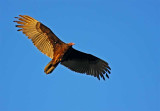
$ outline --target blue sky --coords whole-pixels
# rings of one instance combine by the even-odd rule
[[[0,62],[0,110],[3,111],[160,111],[160,84],[159,80],[160,76],[160,15],[159,0],[78,0],[29,0],[25,1],[19,0],[6,0],[1,2],[0,7],[0,19],[1,23],[0,28],[0,47],[1,53]],[[112,69],[110,78],[105,81],[89,76],[73,72],[61,65],[56,68],[52,74],[48,75],[44,74],[44,67],[49,63],[50,59],[39,51],[26,36],[21,33],[16,31],[17,29],[12,21],[15,21],[14,17],[20,15],[19,14],[32,16],[47,26],[62,40],[67,43],[72,41],[76,44],[74,48],[97,56],[107,61]]]

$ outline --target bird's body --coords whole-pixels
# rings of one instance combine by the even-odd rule
[[[50,29],[35,19],[29,16],[25,15],[20,15],[21,18],[17,17],[16,18],[20,21],[13,21],[16,22],[21,25],[16,25],[16,27],[19,27],[18,31],[22,31],[28,38],[32,40],[33,44],[43,53],[45,54],[52,59],[46,66],[44,70],[45,73],[48,74],[52,72],[58,65],[60,63],[63,65],[76,72],[82,73],[86,73],[88,75],[92,75],[97,78],[100,79],[99,74],[105,81],[103,74],[106,74],[106,77],[109,78],[108,73],[110,74],[110,68],[108,65],[108,63],[90,54],[88,54],[78,51],[71,47],[75,44],[73,43],[65,43],[58,38]]]

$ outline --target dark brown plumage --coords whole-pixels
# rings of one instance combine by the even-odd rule
[[[18,19],[18,21],[13,21],[19,24],[15,26],[19,28],[18,31],[22,31],[28,38],[32,40],[33,44],[43,53],[45,54],[52,59],[46,66],[44,70],[45,73],[48,74],[52,72],[57,66],[60,63],[73,71],[81,73],[84,73],[88,75],[91,75],[98,78],[100,81],[100,77],[101,77],[105,80],[104,74],[108,78],[109,78],[108,74],[110,74],[110,72],[111,68],[109,67],[108,63],[90,54],[87,54],[74,49],[72,46],[75,43],[65,43],[58,38],[50,29],[38,21],[31,17],[26,15],[18,15],[21,17],[14,17]]]

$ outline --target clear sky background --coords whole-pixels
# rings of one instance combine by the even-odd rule
[[[160,111],[160,21],[160,0],[78,0],[12,0],[2,0],[0,6],[0,111]],[[76,44],[74,48],[94,55],[108,62],[112,69],[110,78],[105,81],[86,75],[73,72],[61,65],[56,68],[52,74],[48,75],[44,74],[44,68],[51,59],[40,52],[22,32],[17,32],[14,21],[14,17],[19,15],[19,14],[32,16],[47,26],[62,40],[67,43],[72,41]]]

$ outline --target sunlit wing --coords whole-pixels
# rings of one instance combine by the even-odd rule
[[[33,44],[43,53],[47,55],[48,57],[53,58],[54,54],[54,45],[55,43],[59,43],[62,42],[50,29],[35,19],[29,16],[25,15],[18,15],[21,17],[15,17],[20,21],[13,21],[19,24],[15,26],[21,29],[18,29],[18,31],[22,31],[27,37],[28,35],[28,38],[32,40]]]

